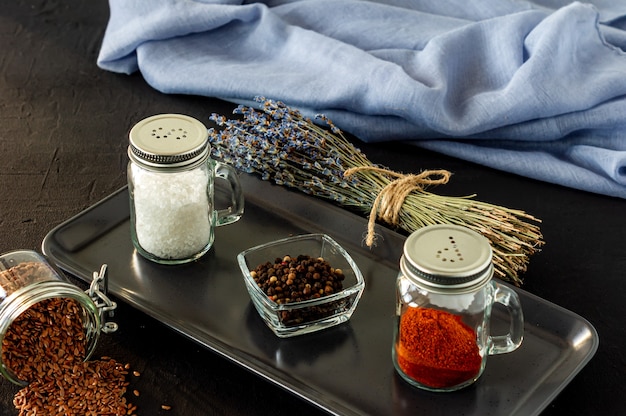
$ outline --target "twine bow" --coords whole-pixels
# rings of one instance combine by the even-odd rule
[[[368,224],[368,231],[366,239],[367,246],[370,247],[374,244],[375,236],[375,225],[377,218],[393,226],[397,226],[403,203],[406,198],[412,191],[421,190],[426,186],[431,185],[447,184],[452,173],[446,170],[428,170],[424,171],[419,174],[403,174],[386,169],[373,166],[360,166],[347,169],[344,173],[344,177],[348,177],[360,171],[368,171],[378,173],[395,179],[385,186],[379,193],[374,201],[370,212]]]

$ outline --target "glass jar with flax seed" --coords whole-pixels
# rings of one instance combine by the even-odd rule
[[[84,362],[91,356],[97,343],[99,334],[103,327],[102,305],[98,305],[99,301],[70,282],[41,255],[36,252],[27,250],[19,250],[0,255],[0,344],[2,348],[0,358],[0,375],[16,385],[27,385],[32,379],[43,377],[41,361],[55,362],[61,367],[79,359]]]

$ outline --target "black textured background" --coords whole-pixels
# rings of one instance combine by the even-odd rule
[[[159,94],[145,83],[140,74],[129,76],[109,73],[96,68],[96,58],[108,18],[108,6],[105,0],[83,1],[1,0],[0,9],[0,253],[19,248],[40,250],[41,242],[48,231],[125,184],[127,130],[143,117],[159,113],[174,112],[191,115],[207,123],[210,112],[230,113],[234,105],[210,98]],[[542,219],[546,245],[543,251],[532,258],[524,289],[586,317],[598,330],[601,344],[595,357],[545,411],[545,415],[626,414],[624,387],[626,383],[626,331],[623,320],[626,315],[626,244],[622,241],[626,225],[626,201],[585,193],[517,177],[400,144],[378,146],[359,143],[370,159],[399,171],[414,172],[430,168],[444,168],[454,172],[452,183],[436,191],[456,195],[477,193],[480,200],[525,210]],[[141,415],[320,415],[319,410],[177,334],[129,306],[120,304],[117,314],[121,327],[118,333],[100,338],[97,355],[108,355],[130,364],[143,374],[130,386],[141,391],[140,398],[130,397],[139,407]],[[0,415],[16,415],[11,399],[18,388],[0,379]],[[169,413],[159,410],[162,403],[173,406]]]

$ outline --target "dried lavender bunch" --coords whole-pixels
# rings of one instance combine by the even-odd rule
[[[370,215],[367,246],[375,244],[374,223],[377,219],[410,233],[424,226],[436,224],[458,224],[480,232],[491,241],[496,276],[519,286],[522,282],[520,275],[526,270],[529,259],[543,244],[537,219],[527,213],[473,200],[474,195],[462,197],[439,196],[424,190],[426,186],[446,183],[451,175],[446,171],[427,171],[417,175],[403,175],[374,164],[358,149],[351,144],[331,121],[321,114],[315,117],[329,128],[322,127],[283,103],[256,96],[260,109],[240,105],[232,112],[240,117],[236,119],[228,119],[222,115],[212,114],[210,119],[223,129],[209,129],[209,137],[212,147],[212,156],[233,166],[240,171],[259,175],[262,179],[293,188],[308,194],[327,199]]]

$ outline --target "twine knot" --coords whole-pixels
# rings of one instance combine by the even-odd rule
[[[375,221],[379,219],[393,226],[397,226],[399,222],[402,206],[407,196],[413,191],[418,190],[422,190],[425,186],[434,185],[446,184],[451,176],[451,172],[444,170],[428,170],[424,171],[419,174],[403,174],[386,169],[374,166],[361,166],[348,169],[344,172],[344,177],[348,177],[360,171],[367,171],[377,173],[394,179],[381,190],[375,199],[370,212],[368,224],[368,231],[366,239],[367,246],[370,247],[374,244],[375,236]]]

